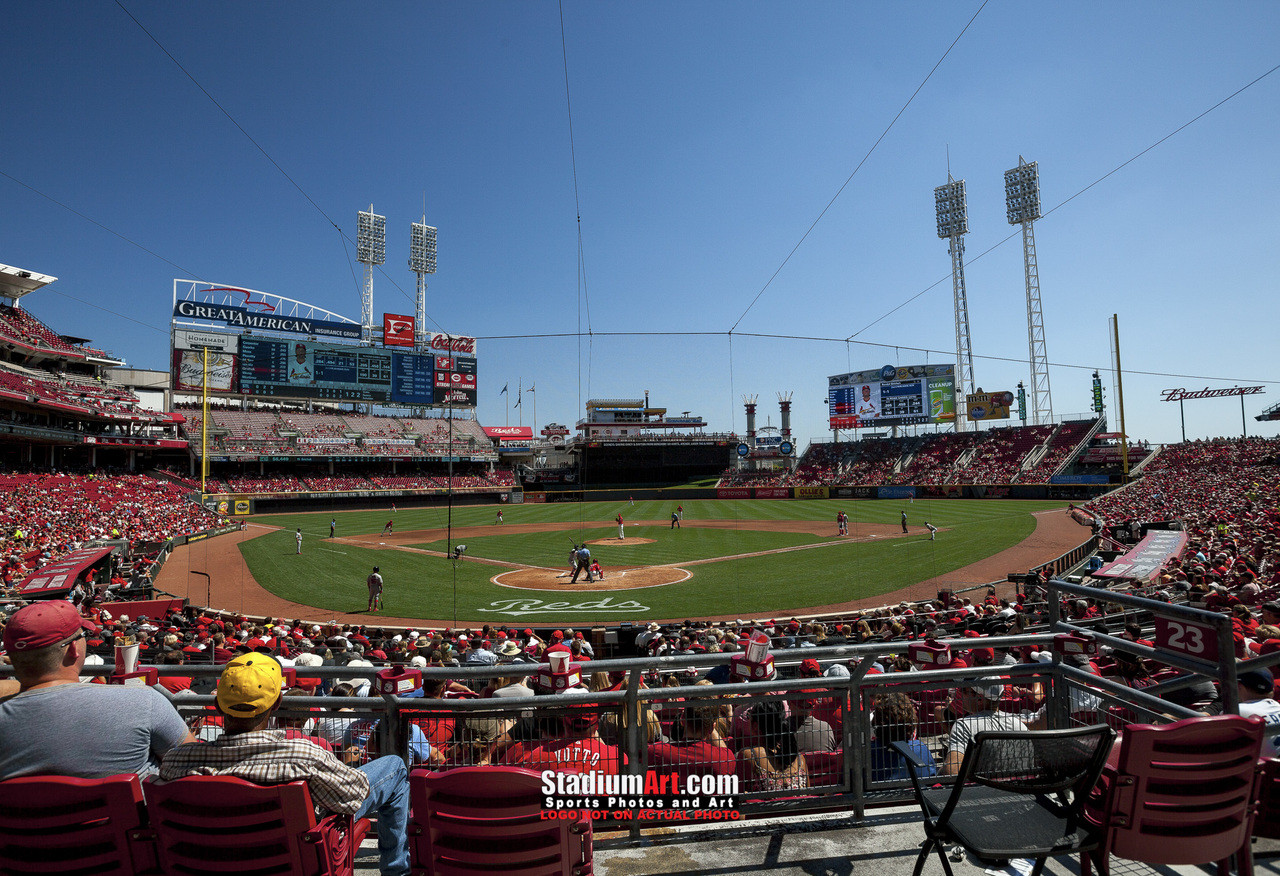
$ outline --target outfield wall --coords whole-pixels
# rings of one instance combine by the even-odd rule
[[[318,492],[269,494],[210,494],[205,501],[218,504],[227,503],[229,510],[219,513],[244,514],[275,513],[297,511],[351,510],[375,508],[386,508],[393,504],[399,508],[440,507],[449,504],[449,494],[444,491],[388,491]],[[516,496],[520,491],[507,489],[478,492],[453,492],[452,505],[483,505],[520,503]]]
[[[535,503],[574,501],[609,501],[648,500],[671,501],[703,499],[735,500],[740,499],[779,500],[870,499],[1016,499],[1082,501],[1098,497],[1105,489],[1094,485],[1049,485],[1045,484],[1009,485],[968,484],[964,485],[817,486],[771,487],[736,486],[732,487],[685,487],[622,489],[618,488],[594,489],[579,486],[571,489],[527,490],[525,501]]]

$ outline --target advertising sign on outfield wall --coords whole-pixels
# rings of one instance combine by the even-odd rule
[[[716,498],[721,499],[740,499],[751,498],[751,488],[717,488],[716,493]]]
[[[794,497],[797,499],[827,499],[829,495],[829,488],[826,486],[798,486],[794,488]]]
[[[877,498],[884,499],[909,499],[915,497],[916,491],[914,486],[882,486],[876,488],[876,492]]]
[[[876,487],[870,486],[854,486],[852,487],[836,487],[830,488],[832,498],[845,499],[871,499],[876,497]]]
[[[755,498],[764,499],[787,499],[791,498],[791,488],[785,487],[761,487],[755,489]]]

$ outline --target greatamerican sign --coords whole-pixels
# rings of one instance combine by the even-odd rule
[[[1230,397],[1264,393],[1264,386],[1252,386],[1250,387],[1235,387],[1223,389],[1213,389],[1207,388],[1197,391],[1188,391],[1182,388],[1162,390],[1163,402],[1190,400],[1213,398]]]
[[[243,329],[272,332],[281,332],[312,336],[336,337],[357,340],[361,338],[361,326],[357,324],[289,316],[279,316],[269,313],[251,312],[245,308],[229,305],[214,304],[185,300],[175,302],[173,316],[216,322]]]

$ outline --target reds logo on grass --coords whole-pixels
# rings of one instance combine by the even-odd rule
[[[498,613],[513,616],[523,616],[550,613],[573,612],[586,612],[604,610],[628,613],[649,612],[650,608],[631,600],[615,603],[610,597],[578,603],[560,602],[547,602],[531,598],[506,600],[491,602],[489,608],[475,609],[481,612]]]
[[[384,346],[391,346],[412,347],[414,343],[415,327],[415,318],[411,316],[388,314],[384,314]]]

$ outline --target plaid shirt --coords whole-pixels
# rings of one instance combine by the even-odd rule
[[[283,784],[299,780],[307,782],[314,804],[329,812],[354,815],[369,794],[369,782],[365,774],[340,762],[333,754],[303,739],[286,739],[283,730],[263,730],[229,736],[225,733],[211,743],[197,742],[176,746],[165,755],[160,770],[160,779],[171,780],[193,775],[226,775],[265,785]]]

